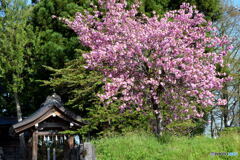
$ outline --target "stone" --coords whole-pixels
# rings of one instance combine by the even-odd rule
[[[84,149],[86,152],[86,156],[85,154],[84,160],[96,160],[96,158],[95,147],[93,146],[94,145],[89,142],[85,142],[84,145]]]

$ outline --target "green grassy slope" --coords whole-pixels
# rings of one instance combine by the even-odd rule
[[[201,136],[197,136],[193,138],[181,137],[166,137],[166,136],[159,141],[153,136],[151,135],[141,133],[135,134],[132,133],[125,136],[118,136],[110,138],[103,138],[92,142],[95,144],[97,155],[97,159],[100,160],[223,160],[240,160],[240,134],[233,134],[225,135],[217,139],[212,139],[207,137]],[[238,156],[214,156],[209,154],[212,152],[238,152]]]

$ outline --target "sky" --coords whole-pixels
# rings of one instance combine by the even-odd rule
[[[240,0],[233,0],[233,4],[237,7],[240,8]]]

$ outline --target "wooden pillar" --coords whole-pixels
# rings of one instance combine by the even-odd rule
[[[74,146],[74,137],[70,135],[71,136],[68,136],[67,142],[65,146],[64,153],[64,160],[71,160],[71,152]]]
[[[51,159],[50,155],[51,157],[50,151],[51,151],[49,147],[47,149],[47,160],[50,160]]]
[[[56,150],[57,149],[53,148],[53,160],[56,160]]]
[[[38,152],[38,135],[36,131],[34,131],[32,137],[33,141],[31,142],[33,143],[32,146],[32,160],[37,160]]]
[[[68,144],[70,151],[74,146],[74,136],[70,135],[68,139]]]
[[[74,136],[70,135],[69,136],[68,140],[69,154],[69,160],[73,160],[74,158],[74,154],[73,156],[74,151],[73,153],[74,143]]]

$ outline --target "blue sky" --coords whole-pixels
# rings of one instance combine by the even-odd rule
[[[240,8],[240,0],[233,0],[233,2],[235,6]]]

